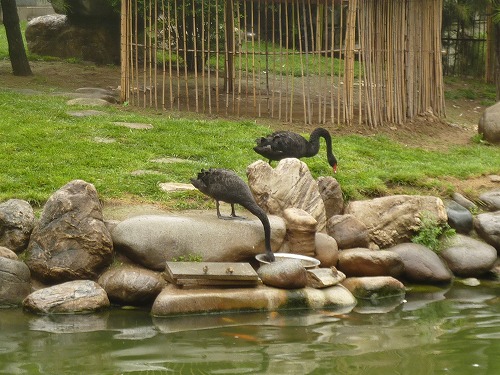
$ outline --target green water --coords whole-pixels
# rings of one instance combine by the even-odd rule
[[[0,310],[0,374],[269,374],[493,374],[500,374],[500,286],[495,283],[489,286],[469,287],[454,287],[449,290],[432,293],[408,293],[405,302],[389,312],[380,313],[361,307],[347,314],[333,311],[295,311],[164,318],[152,318],[147,311],[118,309],[86,316],[39,316],[26,313],[19,309]]]

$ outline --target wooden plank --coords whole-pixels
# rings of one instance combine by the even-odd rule
[[[176,279],[174,283],[175,285],[188,288],[190,287],[194,288],[202,286],[229,287],[255,287],[263,283],[259,280],[221,280],[199,279]]]
[[[223,280],[240,281],[253,281],[258,280],[258,275],[249,263],[215,262],[167,262],[166,267],[166,272],[172,280],[187,279]]]

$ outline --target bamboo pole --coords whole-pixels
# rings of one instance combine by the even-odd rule
[[[242,16],[240,13],[240,5],[239,2],[236,8],[236,18],[238,21],[238,31],[237,35],[238,41],[237,46],[238,44],[238,57],[239,55],[238,64],[238,76],[237,81],[238,85],[237,92],[237,108],[236,106],[237,115],[240,115],[241,104],[242,88],[242,76],[243,44],[243,40],[242,36],[245,31],[245,25],[242,26],[241,22]]]
[[[173,10],[175,18],[174,20],[175,24],[176,36],[175,48],[176,60],[176,71],[177,91],[176,95],[177,101],[177,110],[180,110],[181,94],[181,88],[180,83],[181,85],[180,70],[180,51],[179,44],[180,40],[179,33],[179,19],[177,8],[178,10],[178,5],[177,0],[174,0],[174,5]]]
[[[198,39],[197,31],[198,29],[196,23],[196,14],[195,1],[192,1],[192,12],[193,34],[192,36],[193,40],[193,44],[194,66],[194,78],[195,100],[195,111],[199,113],[199,98],[198,75],[198,54],[197,37]]]
[[[129,92],[127,76],[128,76],[128,42],[127,44],[129,29],[128,31],[127,22],[129,15],[129,1],[122,1],[121,5],[120,34],[120,43],[121,47],[120,52],[121,52],[120,59],[121,62],[120,67],[121,68],[120,75],[120,98],[121,102],[125,102],[128,100]]]
[[[188,59],[187,42],[188,34],[186,28],[186,0],[182,0],[182,24],[183,44],[183,48],[184,70],[184,74],[183,76],[184,82],[185,100],[186,108],[189,112],[190,108],[189,88],[188,83],[188,65],[187,63]]]
[[[208,21],[207,26],[207,66],[208,71],[207,76],[207,84],[208,104],[208,108],[209,114],[212,114],[212,100],[211,79],[211,68],[210,64],[211,50],[211,40],[210,36],[211,34],[211,19],[212,21],[211,14],[211,8],[209,4],[208,6],[208,12],[207,17]]]
[[[205,111],[207,103],[206,102],[206,83],[205,79],[206,59],[205,50],[206,52],[205,40],[206,36],[205,29],[205,2],[201,0],[201,57],[202,63],[201,63],[202,97],[202,102],[201,106],[203,111]]]

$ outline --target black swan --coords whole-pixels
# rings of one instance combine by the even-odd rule
[[[269,220],[264,210],[258,206],[248,186],[235,172],[225,169],[215,169],[211,168],[207,170],[202,169],[198,174],[196,179],[191,179],[192,185],[206,195],[212,197],[216,202],[217,216],[224,219],[237,217],[235,213],[234,204],[239,204],[259,218],[263,225],[264,229],[266,256],[269,261],[274,261],[275,257],[271,249],[271,229]],[[231,217],[225,217],[221,216],[219,208],[219,200],[231,204]]]
[[[322,137],[325,139],[327,150],[327,158],[329,165],[333,168],[333,172],[336,173],[337,167],[337,161],[332,151],[332,143],[330,134],[325,128],[317,128],[310,134],[310,140],[308,141],[302,136],[296,133],[288,131],[279,131],[271,134],[265,137],[262,137],[256,140],[257,146],[254,147],[254,151],[268,159],[269,163],[273,160],[278,161],[285,158],[293,158],[312,157],[318,153],[320,147],[319,138]]]

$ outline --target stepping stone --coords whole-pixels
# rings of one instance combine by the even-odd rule
[[[168,157],[164,158],[152,159],[151,162],[167,164],[176,163],[196,163],[192,160],[179,158],[171,157]]]
[[[158,171],[150,170],[136,170],[131,172],[131,175],[136,176],[156,174],[157,175],[161,175],[162,173]]]
[[[94,142],[99,143],[103,143],[107,144],[116,142],[116,140],[112,138],[106,138],[98,137],[94,137]]]
[[[149,130],[153,128],[153,124],[138,123],[118,122],[113,122],[112,124],[119,126],[125,127],[130,129],[145,130]]]
[[[106,113],[101,111],[93,110],[83,110],[81,111],[75,111],[67,112],[68,115],[75,117],[83,117],[94,116],[105,115]]]
[[[79,98],[72,99],[68,101],[67,100],[67,105],[74,105],[95,106],[107,106],[111,104],[107,101],[103,99],[90,97],[90,98],[85,97],[81,97]]]
[[[179,183],[161,183],[159,184],[160,190],[161,190],[165,192],[186,191],[191,190],[196,190],[196,189],[193,185],[189,184]]]

